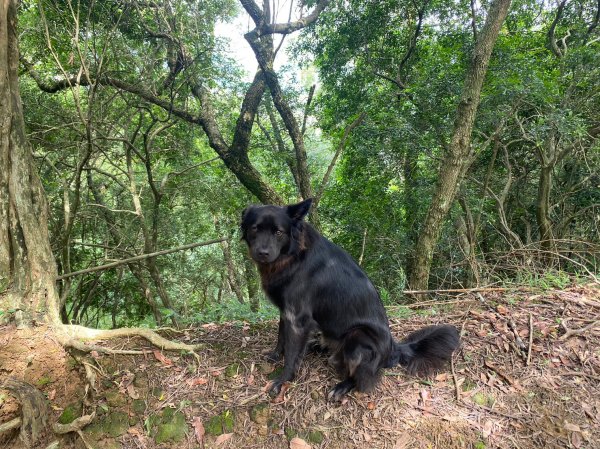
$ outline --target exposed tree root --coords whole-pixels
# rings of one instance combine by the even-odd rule
[[[17,428],[21,427],[22,421],[20,417],[1,424],[0,425],[0,433],[11,430]]]
[[[105,353],[136,354],[143,354],[143,351],[131,351],[115,350],[83,343],[82,341],[113,339],[111,338],[131,337],[138,336],[144,338],[154,345],[164,350],[185,351],[193,353],[197,350],[203,347],[203,345],[191,345],[166,339],[150,329],[142,328],[124,328],[105,330],[93,329],[77,325],[59,325],[54,328],[60,343],[66,346],[75,348],[84,352],[90,352],[94,350]]]
[[[10,391],[17,399],[21,405],[20,431],[19,438],[27,448],[33,447],[44,433],[48,417],[48,406],[45,396],[37,389],[31,385],[23,381],[9,377],[1,386],[1,387]],[[16,429],[16,422],[13,420],[7,424],[12,422]]]
[[[72,432],[77,432],[79,431],[92,422],[95,416],[95,411],[94,413],[80,417],[68,424],[64,424],[56,423],[53,426],[53,431],[57,434],[64,434]]]

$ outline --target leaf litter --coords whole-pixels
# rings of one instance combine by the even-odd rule
[[[307,354],[295,380],[274,402],[263,390],[273,374],[261,355],[275,344],[277,323],[202,325],[185,331],[188,341],[207,345],[198,358],[159,351],[140,339],[123,340],[122,345],[148,349],[144,355],[95,355],[89,359],[98,370],[99,390],[94,398],[101,409],[122,409],[130,418],[129,428],[121,435],[110,438],[123,448],[196,448],[200,447],[295,448],[503,448],[600,448],[600,330],[594,327],[561,340],[567,329],[580,329],[600,319],[600,292],[597,287],[578,286],[562,291],[551,291],[533,295],[495,292],[477,296],[462,295],[460,306],[441,306],[435,315],[414,315],[408,318],[389,320],[396,339],[427,324],[451,323],[461,330],[462,343],[454,358],[454,366],[427,379],[408,376],[400,367],[387,370],[378,388],[370,394],[353,393],[340,404],[326,402],[327,393],[337,380],[324,355]],[[42,383],[40,379],[55,378],[46,359],[43,366],[34,365],[40,372],[26,374],[48,397],[57,419],[68,403],[81,396],[81,381],[75,389],[64,388],[68,381]],[[157,443],[151,424],[168,409],[183,414],[187,428],[182,440]],[[11,366],[0,374],[17,375],[27,371],[27,359],[20,360],[12,327],[0,328],[0,342],[7,342],[0,354],[0,367]],[[68,355],[57,349],[55,357],[62,358],[59,375],[85,379],[81,366],[64,375]],[[19,414],[5,398],[0,424]],[[84,447],[74,436],[65,447]],[[35,362],[38,352],[30,349],[22,352]],[[27,337],[29,343],[40,336],[40,328]],[[110,396],[111,390],[122,396],[121,402]],[[262,417],[253,421],[253,409]],[[0,447],[10,447],[6,441],[0,440]]]

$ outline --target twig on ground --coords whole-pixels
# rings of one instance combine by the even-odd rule
[[[586,298],[572,298],[565,296],[560,296],[560,299],[578,304],[579,305],[586,305],[598,308],[600,308],[600,303]]]
[[[404,307],[413,309],[412,308],[424,307],[434,305],[447,305],[460,303],[473,302],[474,300],[470,298],[464,298],[464,299],[448,301],[427,301],[409,304],[402,307]]]
[[[452,355],[451,360],[451,370],[453,378],[455,388],[455,392],[456,402],[460,401],[460,388],[458,384],[455,369],[454,361],[454,357]]]
[[[558,373],[558,374],[562,376],[576,376],[587,377],[595,380],[600,381],[600,376],[582,372],[572,371],[564,371],[566,372]]]
[[[518,390],[522,390],[522,388],[520,384],[516,380],[511,377],[504,371],[489,361],[488,360],[484,360],[484,366],[485,366],[495,372],[502,378],[510,385],[516,389]]]
[[[464,400],[460,401],[469,408],[484,410],[490,413],[496,414],[504,417],[516,420],[518,420],[521,418],[519,416],[513,415],[496,410],[486,406],[473,403],[470,403]]]
[[[562,327],[565,329],[565,333],[558,340],[565,340],[575,335],[580,335],[600,325],[600,320],[595,321],[588,325],[578,329],[571,329],[567,327],[566,323],[568,320],[568,318],[564,318],[561,323]]]
[[[527,358],[526,365],[529,366],[531,362],[531,356],[533,337],[533,316],[531,312],[529,312],[529,340],[528,345]]]
[[[515,337],[515,341],[517,346],[520,351],[520,356],[525,356],[525,352],[527,348],[527,347],[521,338],[518,332],[517,326],[512,318],[509,318],[508,321],[509,326]]]
[[[487,292],[496,292],[515,291],[526,292],[539,291],[539,288],[523,287],[483,287],[479,288],[475,288],[453,289],[444,289],[422,290],[405,290],[401,293],[408,295],[414,295],[436,293],[440,294],[449,293],[464,293]]]

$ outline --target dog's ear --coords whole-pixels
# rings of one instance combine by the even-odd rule
[[[241,218],[241,219],[242,224],[247,214],[252,207],[253,206],[248,206],[242,211]]]
[[[249,211],[255,206],[248,206],[242,211],[240,225],[241,234],[241,239],[244,239],[247,225],[245,223],[246,218],[248,215]]]
[[[291,205],[286,206],[286,211],[289,217],[296,220],[302,220],[306,216],[310,209],[313,199],[309,198],[299,203]]]

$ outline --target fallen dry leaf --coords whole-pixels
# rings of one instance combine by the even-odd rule
[[[393,447],[393,449],[403,449],[407,448],[411,440],[410,435],[407,433],[403,433],[396,441]]]
[[[197,377],[197,378],[188,379],[186,382],[188,386],[195,386],[200,385],[204,385],[209,382],[208,381],[206,378],[201,377]]]
[[[133,384],[130,384],[126,387],[128,395],[135,400],[140,398],[139,394],[136,390]]]
[[[232,437],[233,433],[226,433],[228,434],[223,434],[219,435],[215,441],[215,445],[218,446],[229,440]]]
[[[192,424],[196,438],[199,444],[203,445],[203,439],[205,434],[205,430],[202,421],[200,417],[194,417]]]
[[[577,432],[573,432],[571,436],[571,441],[574,448],[578,449],[582,447],[583,447],[583,441],[581,433]]]
[[[48,394],[48,398],[50,401],[54,400],[56,393],[56,389],[51,390]]]
[[[574,432],[581,432],[581,430],[579,426],[575,424],[564,421],[564,428],[569,431]]]
[[[439,382],[446,381],[448,378],[448,373],[439,373],[435,378],[435,380]]]
[[[311,449],[311,446],[302,439],[297,437],[290,439],[290,449]]]
[[[420,397],[421,397],[423,403],[427,402],[427,401],[431,400],[431,395],[429,390],[425,389],[421,389],[420,393]]]
[[[492,421],[488,420],[486,420],[483,425],[482,434],[483,438],[487,438],[486,439],[491,435],[492,431],[493,424]]]
[[[173,361],[168,358],[161,353],[160,351],[156,350],[154,350],[153,353],[156,359],[162,363],[167,366],[171,366],[173,365]]]

